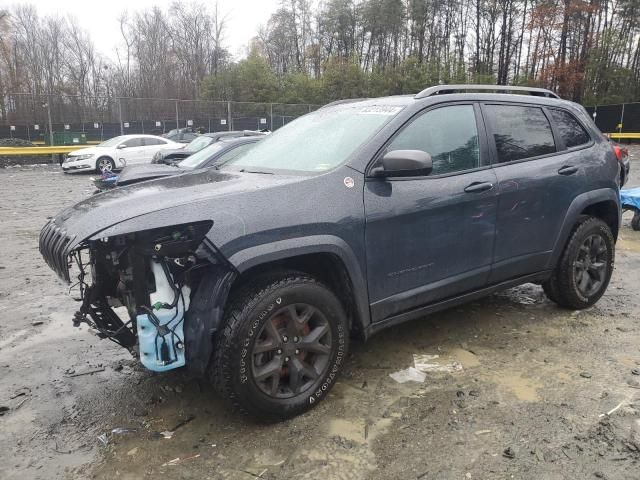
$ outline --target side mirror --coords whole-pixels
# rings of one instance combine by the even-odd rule
[[[123,149],[128,147],[124,144],[120,144],[115,148],[119,149]]]
[[[420,150],[395,150],[385,154],[378,165],[371,172],[373,176],[380,177],[425,176],[430,174],[432,170],[432,159],[430,154]]]

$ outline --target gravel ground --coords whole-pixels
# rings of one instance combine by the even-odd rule
[[[258,425],[230,413],[205,381],[188,380],[178,372],[158,376],[142,369],[124,350],[70,325],[76,305],[36,251],[39,230],[49,216],[92,192],[88,176],[64,176],[55,166],[0,168],[0,313],[0,408],[0,455],[0,479],[57,478],[155,478],[160,474],[171,478],[252,479],[314,478],[361,479],[639,479],[640,463],[640,295],[635,291],[640,279],[640,233],[631,230],[627,213],[617,246],[616,269],[607,294],[595,307],[583,312],[563,311],[547,300],[538,286],[527,285],[383,332],[365,344],[355,342],[342,377],[329,396],[312,411],[292,420],[273,425]],[[414,355],[436,355],[437,368],[421,383],[396,384],[388,375],[411,365]],[[632,185],[640,185],[640,148],[632,147]],[[158,433],[173,430],[170,440]]]

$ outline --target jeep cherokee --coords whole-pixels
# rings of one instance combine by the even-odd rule
[[[223,167],[128,186],[97,195],[66,209],[45,225],[40,235],[40,251],[51,268],[66,282],[76,282],[82,302],[73,322],[86,322],[102,336],[121,344],[151,370],[164,371],[180,367],[210,377],[219,390],[237,409],[265,420],[294,416],[316,405],[332,387],[346,358],[350,336],[364,338],[387,327],[526,282],[540,283],[549,298],[564,308],[581,309],[591,306],[605,293],[614,266],[614,246],[620,223],[618,180],[620,171],[614,151],[582,107],[539,88],[454,85],[431,87],[416,95],[335,102],[290,123]]]

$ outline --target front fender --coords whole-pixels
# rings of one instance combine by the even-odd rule
[[[328,253],[336,255],[343,263],[350,278],[353,289],[355,303],[363,332],[367,332],[370,320],[368,293],[364,273],[361,268],[356,255],[351,247],[342,238],[332,235],[313,235],[304,237],[292,238],[254,246],[241,250],[231,255],[228,259],[231,264],[241,274],[251,268],[276,261],[309,254]]]
[[[575,198],[569,207],[566,214],[559,234],[555,241],[553,250],[547,266],[548,269],[553,269],[557,264],[570,235],[573,230],[580,215],[590,206],[603,202],[613,202],[617,207],[617,224],[619,229],[621,218],[621,211],[619,194],[614,189],[608,188],[604,188],[586,192],[579,195]]]

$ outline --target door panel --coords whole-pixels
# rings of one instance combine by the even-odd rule
[[[496,283],[512,278],[544,270],[546,266],[566,212],[571,202],[583,190],[584,172],[579,156],[569,153],[555,152],[558,139],[554,137],[552,128],[542,109],[537,107],[512,105],[484,105],[483,113],[488,122],[490,137],[497,141],[491,143],[496,161],[494,168],[498,183],[497,223],[494,262],[489,283]],[[498,163],[513,158],[517,161]]]
[[[440,178],[402,181],[368,181],[365,186],[366,240],[369,286],[372,315],[374,321],[441,299],[479,288],[486,284],[492,260],[496,217],[496,188],[475,193],[464,191],[471,184],[489,182],[495,184],[496,179],[492,169],[473,172]]]
[[[483,129],[477,127],[477,112],[472,104],[452,104],[418,114],[390,142],[379,157],[390,150],[422,150],[432,155],[434,170],[430,176],[386,179],[367,179],[364,191],[366,226],[367,274],[373,322],[441,299],[479,288],[486,284],[492,259],[496,216],[496,178],[492,168],[485,167],[486,147]]]

